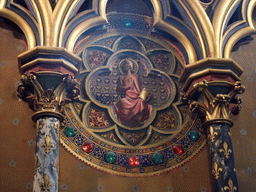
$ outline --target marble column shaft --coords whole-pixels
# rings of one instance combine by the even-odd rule
[[[211,160],[212,172],[213,190],[214,192],[239,191],[238,188],[237,178],[235,170],[234,158],[232,144],[230,134],[230,125],[227,123],[215,123],[208,125],[207,130],[208,142],[210,149]]]
[[[33,191],[36,192],[46,191],[53,192],[58,192],[58,178],[59,156],[59,128],[60,122],[58,118],[52,117],[41,117],[37,120],[37,124],[36,128],[37,132],[36,139],[35,164],[35,171],[34,176]]]

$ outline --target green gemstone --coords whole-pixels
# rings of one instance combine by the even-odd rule
[[[152,157],[152,159],[155,164],[159,164],[163,163],[163,161],[164,159],[162,154],[158,153],[154,153]]]
[[[107,152],[104,157],[104,158],[107,163],[111,163],[111,164],[115,163],[116,159],[116,154],[113,152]]]
[[[197,141],[199,138],[200,137],[198,132],[196,131],[193,130],[189,131],[188,135],[189,139],[193,141]]]
[[[123,23],[126,28],[131,28],[133,26],[133,22],[130,20],[128,19],[123,22],[125,23]]]
[[[73,127],[66,127],[64,133],[67,137],[74,137],[76,134],[76,129]]]

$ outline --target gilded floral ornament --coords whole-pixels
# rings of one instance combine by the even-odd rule
[[[215,135],[218,135],[218,132],[214,131],[213,127],[211,125],[209,131],[210,131],[210,135],[209,133],[208,137],[212,143],[213,141],[214,143],[215,137]]]
[[[50,191],[50,187],[54,185],[53,184],[52,182],[49,182],[49,177],[46,173],[44,177],[44,183],[41,182],[39,185],[40,185],[41,189],[42,192],[46,192]]]
[[[207,115],[209,119],[216,119],[221,118],[228,119],[229,117],[229,109],[230,99],[231,99],[229,95],[221,94],[217,94],[215,98],[212,101],[212,113],[208,113],[207,111]]]
[[[228,190],[230,192],[234,192],[236,190],[237,192],[237,187],[235,186],[233,186],[233,182],[230,178],[228,181],[228,186],[226,186],[225,185],[224,190]]]
[[[45,139],[45,143],[41,143],[41,148],[42,146],[45,150],[45,153],[48,153],[46,154],[50,153],[51,147],[52,149],[55,145],[51,143],[51,139],[49,135],[46,135]]]
[[[219,152],[223,152],[225,156],[225,158],[229,159],[227,158],[229,158],[229,154],[233,152],[232,151],[231,149],[228,149],[228,145],[224,140],[223,147],[223,148],[219,150]]]
[[[220,172],[224,171],[223,170],[220,166],[219,168],[218,165],[215,161],[214,164],[212,172],[212,174],[216,177],[214,178],[218,180],[220,176]]]
[[[188,97],[184,92],[180,92],[180,99],[179,97],[180,101],[181,101],[186,104],[188,104],[189,100],[188,101]]]

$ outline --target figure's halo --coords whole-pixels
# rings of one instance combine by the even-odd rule
[[[119,66],[118,67],[121,74],[125,74],[124,73],[122,69],[122,66],[125,60],[130,60],[132,62],[133,66],[133,73],[136,74],[138,73],[139,67],[137,61],[133,60],[135,59],[128,58],[124,58],[126,59],[122,59],[119,63]]]

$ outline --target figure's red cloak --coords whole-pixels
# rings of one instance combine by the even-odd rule
[[[124,124],[131,125],[135,123],[142,124],[148,119],[150,114],[152,110],[152,106],[147,103],[139,97],[143,87],[138,77],[132,74],[127,74],[129,75],[123,75],[119,77],[118,82],[117,91],[124,94],[125,97],[120,100],[119,102],[115,103],[114,104],[118,118],[119,121]]]

